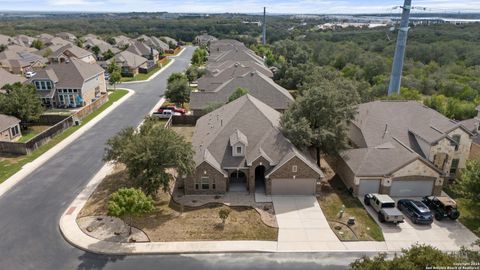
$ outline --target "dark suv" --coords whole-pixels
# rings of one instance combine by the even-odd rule
[[[434,214],[435,219],[440,220],[447,217],[451,219],[451,220],[455,220],[459,218],[460,214],[457,208],[456,202],[452,199],[446,196],[438,196],[440,197],[432,196],[427,196],[423,198],[422,202],[425,203]]]
[[[407,199],[400,199],[397,204],[398,209],[404,213],[414,224],[423,224],[430,225],[433,221],[433,217],[431,212],[427,206],[423,202]]]

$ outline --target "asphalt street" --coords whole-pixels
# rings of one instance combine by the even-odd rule
[[[249,254],[241,253],[227,254],[165,255],[149,256],[107,256],[89,253],[72,246],[63,239],[58,227],[60,217],[70,203],[103,165],[102,159],[105,142],[123,128],[138,125],[164,93],[168,76],[173,72],[181,72],[187,67],[194,49],[189,46],[165,71],[149,82],[119,85],[134,90],[136,93],[79,138],[41,166],[2,196],[0,198],[0,270],[43,269],[47,270],[80,269],[248,269],[345,269],[347,265],[362,254],[326,253],[313,254],[297,253],[267,254],[263,253]]]

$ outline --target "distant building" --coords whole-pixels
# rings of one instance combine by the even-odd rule
[[[21,136],[20,122],[21,122],[18,118],[11,116],[3,114],[0,114],[0,141],[3,141],[10,142],[18,140]]]

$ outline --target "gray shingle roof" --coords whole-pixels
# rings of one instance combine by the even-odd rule
[[[294,156],[298,156],[305,161],[322,177],[321,171],[309,157],[295,148],[282,134],[279,128],[279,122],[281,114],[251,95],[246,95],[198,119],[192,141],[195,152],[194,160],[197,166],[206,161],[220,171],[225,173],[221,168],[240,167],[244,167],[252,162],[260,156],[272,161],[272,165],[276,165],[285,159]],[[237,130],[241,131],[241,137],[248,140],[248,144],[245,157],[233,157],[230,144],[231,135],[237,133]]]
[[[152,51],[154,56],[159,54],[157,50],[151,47],[145,43],[138,41],[135,42],[126,49],[126,51],[142,56],[146,56],[151,54]]]
[[[116,60],[116,63],[120,64],[123,66],[127,66],[131,68],[137,68],[149,60],[139,55],[132,53],[128,51],[123,51],[115,55],[114,59]],[[108,62],[107,60],[107,64],[111,63],[110,59]]]
[[[71,53],[74,57],[79,58],[83,58],[93,54],[90,52],[75,45],[71,44],[66,44],[66,45],[59,47],[53,47],[53,46],[52,53],[49,57],[56,58],[63,54],[67,51]],[[53,49],[57,49],[55,50],[53,50]]]
[[[8,84],[12,84],[18,82],[22,83],[26,81],[26,78],[16,75],[10,73],[1,68],[0,69],[0,89],[4,86]]]
[[[30,80],[33,81],[39,79],[49,79],[56,83],[55,86],[57,89],[62,88],[81,88],[85,81],[98,75],[104,73],[104,71],[99,65],[95,64],[90,64],[77,59],[71,59],[70,63],[53,64],[44,69],[37,72],[37,74]]]
[[[21,121],[17,118],[16,117],[3,114],[0,114],[0,131],[3,131],[10,127],[11,127],[20,123]]]
[[[208,104],[213,102],[226,103],[235,90],[240,87],[247,89],[250,95],[264,102],[274,109],[281,110],[287,109],[289,105],[293,103],[294,99],[288,91],[277,84],[272,80],[258,71],[251,72],[251,71],[226,81],[212,91],[198,92],[192,92],[190,96],[190,108],[195,110],[207,108]]]

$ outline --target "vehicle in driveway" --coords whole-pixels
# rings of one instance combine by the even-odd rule
[[[31,78],[36,75],[36,72],[30,71],[29,71],[25,73],[25,77],[27,78]]]
[[[162,110],[162,112],[155,112],[151,115],[154,117],[160,118],[163,119],[167,119],[171,117],[171,116],[178,115],[182,115],[179,113],[175,112],[171,110]]]
[[[447,217],[451,219],[451,220],[455,220],[459,218],[460,214],[457,208],[456,202],[448,196],[427,196],[423,198],[422,202],[429,207],[429,208],[434,214],[435,219],[440,220]]]
[[[395,207],[395,202],[390,196],[383,194],[369,193],[364,196],[364,201],[365,205],[370,206],[378,213],[378,217],[379,221],[383,223],[385,222],[392,223],[396,224],[404,222],[404,217],[402,213]]]
[[[407,199],[402,199],[397,202],[397,208],[415,224],[423,224],[430,225],[433,221],[433,217],[431,212],[429,208],[425,204],[420,201],[413,200]]]
[[[170,110],[174,112],[179,113],[182,115],[186,114],[187,110],[183,108],[178,107],[174,105],[165,105],[167,106],[163,106],[158,109],[157,112],[161,113],[162,112],[165,110]]]

